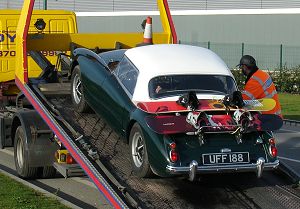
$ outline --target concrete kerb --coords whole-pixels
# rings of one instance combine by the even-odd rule
[[[287,177],[291,179],[293,183],[299,186],[300,186],[300,174],[297,172],[295,170],[285,163],[281,161],[280,162],[280,163],[278,167],[279,171],[286,175]]]
[[[75,209],[79,209],[81,208],[77,206],[72,203],[57,196],[43,189],[38,187],[33,184],[22,179],[3,170],[0,167],[0,173],[1,173],[24,185],[29,187],[43,194],[44,196],[56,199],[57,200],[62,204],[68,207]]]

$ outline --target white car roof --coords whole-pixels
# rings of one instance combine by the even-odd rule
[[[132,100],[135,101],[149,101],[150,99],[148,89],[148,84],[151,79],[158,76],[171,75],[177,75],[181,74],[188,75],[199,75],[203,74],[210,75],[227,75],[233,77],[228,67],[220,57],[210,50],[205,48],[190,45],[172,44],[161,44],[159,45],[151,45],[133,48],[126,51],[125,54],[137,68],[139,70],[139,74]]]

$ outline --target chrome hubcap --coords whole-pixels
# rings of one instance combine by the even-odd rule
[[[73,87],[72,91],[74,100],[76,103],[77,104],[79,104],[81,100],[82,96],[82,87],[80,77],[77,73],[74,77],[73,86]]]
[[[143,163],[144,151],[144,141],[140,133],[138,132],[136,132],[133,137],[132,144],[132,155],[134,163],[136,167],[141,167],[142,163]]]
[[[17,161],[20,168],[22,168],[24,163],[24,149],[23,144],[20,139],[19,141],[18,139],[17,148]]]

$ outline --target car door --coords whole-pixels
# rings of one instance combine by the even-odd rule
[[[107,119],[115,130],[123,134],[125,133],[125,130],[130,117],[130,113],[135,107],[131,100],[133,92],[135,87],[138,74],[138,70],[135,67],[125,55],[120,63],[110,76],[103,82],[103,88],[105,92],[104,96],[105,100],[103,100],[104,107],[108,114]]]
[[[86,100],[90,106],[97,114],[101,116],[105,114],[103,103],[103,95],[105,95],[105,91],[102,87],[103,82],[108,78],[111,74],[107,68],[102,64],[92,57],[88,56],[79,56],[78,58],[78,62],[80,67],[81,77],[83,88],[83,93],[85,97]]]

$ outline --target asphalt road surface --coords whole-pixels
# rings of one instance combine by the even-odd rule
[[[298,176],[300,176],[300,124],[287,124],[282,127],[279,131],[275,132],[275,136],[278,148],[278,153],[280,161],[284,162],[291,167],[294,171],[298,173]]]

